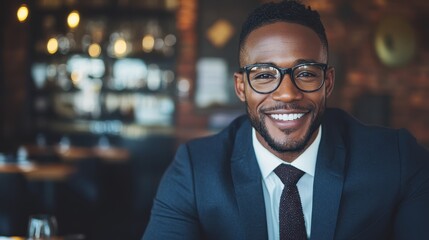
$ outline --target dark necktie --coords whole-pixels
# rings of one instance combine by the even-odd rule
[[[306,231],[305,227],[303,211],[299,194],[296,184],[302,176],[303,176],[304,172],[290,165],[284,164],[280,164],[274,171],[284,184],[285,185],[281,195],[279,211],[279,218],[280,240],[302,240],[307,239]]]

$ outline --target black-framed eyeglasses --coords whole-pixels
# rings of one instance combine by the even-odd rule
[[[299,64],[291,68],[282,68],[270,63],[260,63],[248,65],[240,68],[240,73],[246,73],[249,84],[255,92],[263,94],[268,94],[273,92],[280,86],[285,74],[289,74],[292,82],[301,92],[314,92],[318,90],[324,85],[326,70],[329,66],[327,64],[310,62],[312,63],[305,63]]]

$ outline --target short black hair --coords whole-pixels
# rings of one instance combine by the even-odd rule
[[[239,40],[239,48],[240,54],[243,49],[244,44],[246,39],[251,32],[260,27],[269,24],[277,22],[286,22],[299,24],[307,27],[313,30],[318,35],[327,53],[328,51],[328,42],[323,24],[321,21],[319,13],[308,6],[308,7],[303,4],[298,0],[285,0],[277,3],[273,2],[263,4],[250,13],[246,21],[243,23]]]

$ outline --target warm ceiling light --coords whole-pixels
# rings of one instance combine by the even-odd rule
[[[148,35],[144,36],[144,37],[142,41],[142,47],[144,52],[151,52],[153,49],[155,44],[155,40],[153,36],[151,35]]]
[[[122,57],[126,55],[127,51],[127,43],[124,38],[119,38],[115,41],[113,49],[115,56],[120,57]]]
[[[57,52],[58,50],[58,42],[56,38],[50,38],[48,41],[47,45],[47,49],[48,53],[53,54]]]
[[[94,43],[90,45],[88,49],[88,53],[91,57],[95,58],[100,56],[101,52],[101,48],[99,44],[95,43]]]
[[[68,15],[67,20],[68,25],[70,28],[74,28],[78,26],[80,21],[80,16],[78,12],[79,11],[73,11]]]
[[[19,8],[17,12],[17,17],[19,21],[19,22],[23,22],[27,19],[29,14],[29,10],[26,4],[22,4]]]

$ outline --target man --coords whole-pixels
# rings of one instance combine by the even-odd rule
[[[238,118],[225,130],[214,136],[192,141],[180,147],[174,160],[164,176],[155,199],[151,218],[143,239],[220,239],[224,240],[301,239],[423,239],[429,238],[429,153],[406,131],[364,125],[339,109],[325,109],[326,101],[333,89],[335,76],[333,67],[328,66],[328,45],[324,29],[317,12],[296,2],[289,1],[262,5],[252,13],[244,24],[240,38],[240,71],[234,74],[236,93],[240,100],[246,104],[247,116]],[[296,176],[293,184],[286,182]]]

